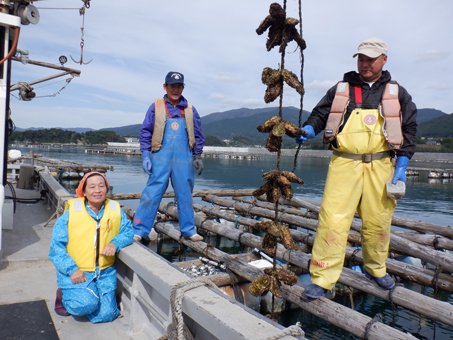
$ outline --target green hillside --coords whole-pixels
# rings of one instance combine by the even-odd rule
[[[257,131],[257,126],[262,124],[269,118],[278,114],[278,108],[268,108],[264,109],[246,109],[234,110],[235,112],[230,115],[228,115],[231,111],[224,112],[221,116],[230,118],[215,119],[219,117],[209,117],[213,115],[207,116],[207,123],[204,116],[202,119],[202,126],[204,136],[210,135],[215,136],[221,139],[231,139],[236,136],[242,136],[260,144],[264,143],[268,136],[268,134],[264,134]],[[292,107],[287,107],[283,109],[283,117],[298,126],[299,109]],[[302,118],[302,123],[306,120],[309,114],[308,112],[304,111]]]
[[[257,126],[262,124],[269,118],[278,114],[278,107],[265,107],[267,108],[251,109],[245,108],[213,113],[206,116],[202,117],[202,127],[204,136],[214,136],[220,139],[231,139],[236,136],[242,136],[247,138],[258,144],[263,144],[268,135],[260,133],[256,130]],[[452,136],[453,126],[453,115],[448,115],[441,111],[434,109],[419,109],[417,119],[419,125],[418,132],[418,136],[422,137],[441,137],[446,138]],[[139,137],[141,124],[135,124],[121,127],[100,129],[99,131],[112,131],[122,136]],[[299,109],[294,107],[284,107],[283,112],[284,118],[298,125],[298,121]],[[303,111],[302,123],[308,118],[309,112]],[[320,133],[316,138],[320,138]]]
[[[117,133],[118,135],[130,137],[139,137],[142,124],[133,124],[135,125],[130,125],[121,127],[111,128],[105,128],[98,130],[101,131],[113,131]]]
[[[427,108],[423,109],[418,109],[417,112],[417,122],[418,124],[437,118],[442,117],[446,115],[446,113],[442,112],[442,111],[430,108]]]
[[[417,135],[420,137],[425,137],[448,138],[453,138],[453,114],[446,114],[438,118],[432,119],[423,123],[419,124],[418,129]]]

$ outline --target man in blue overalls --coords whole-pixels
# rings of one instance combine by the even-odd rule
[[[192,195],[194,184],[194,174],[192,163],[200,176],[204,168],[201,157],[204,141],[201,128],[201,118],[196,110],[182,95],[184,87],[184,75],[178,72],[168,72],[163,87],[167,94],[162,98],[156,99],[148,110],[140,131],[140,147],[143,159],[143,169],[149,176],[147,184],[142,193],[140,202],[133,221],[134,239],[140,241],[150,233],[163,195],[167,188],[170,178],[176,197],[181,235],[189,238],[193,241],[200,241],[204,238],[197,234],[194,219]]]

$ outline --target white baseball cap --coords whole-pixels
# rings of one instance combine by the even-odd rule
[[[363,54],[371,58],[375,58],[379,56],[384,54],[385,56],[387,53],[387,44],[382,40],[378,38],[370,38],[360,43],[358,47],[358,52],[353,55],[353,58],[357,56],[359,54]]]

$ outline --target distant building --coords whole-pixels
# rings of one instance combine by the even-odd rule
[[[139,143],[139,138],[133,137],[125,137],[127,143]]]

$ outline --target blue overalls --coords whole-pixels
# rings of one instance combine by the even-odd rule
[[[193,236],[196,232],[196,228],[194,224],[194,216],[192,194],[194,183],[193,158],[192,152],[189,147],[189,142],[186,127],[186,120],[184,117],[184,112],[182,109],[181,118],[171,118],[167,111],[168,116],[165,127],[161,150],[153,151],[151,155],[152,171],[145,188],[142,193],[140,203],[135,214],[133,225],[135,234],[145,238],[151,231],[158,209],[161,200],[168,186],[169,177],[176,196],[181,234],[185,236]]]

